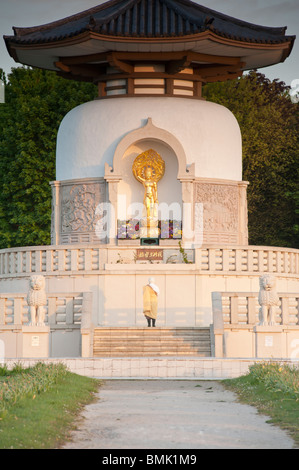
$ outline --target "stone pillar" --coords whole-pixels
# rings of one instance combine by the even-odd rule
[[[195,166],[193,163],[186,173],[186,175],[184,175],[179,178],[181,182],[182,186],[182,243],[194,243],[195,220],[194,213],[195,215],[194,202],[194,185],[193,185],[195,178]]]
[[[108,193],[109,211],[110,217],[109,230],[108,237],[110,245],[116,245],[117,241],[117,231],[118,209],[118,184],[123,178],[119,175],[115,175],[113,172],[111,167],[106,163],[105,166],[105,179],[108,185]]]
[[[81,356],[86,358],[87,357],[92,357],[93,326],[92,321],[92,308],[93,294],[90,292],[84,292],[83,295],[82,316],[81,325]]]
[[[212,345],[214,356],[220,358],[224,357],[224,330],[223,313],[222,300],[222,296],[220,292],[212,292],[212,300],[213,322],[212,328],[214,343]]]
[[[51,226],[51,245],[59,245],[60,241],[59,239],[60,235],[60,182],[56,181],[50,183],[50,184],[52,188],[52,203]]]
[[[247,182],[240,182],[239,185],[239,244],[242,245],[248,245],[248,216],[247,195],[247,188],[249,183]]]

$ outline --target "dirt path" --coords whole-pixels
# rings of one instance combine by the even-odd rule
[[[258,414],[255,408],[238,403],[235,394],[226,390],[218,381],[197,381],[161,380],[146,381],[134,380],[107,380],[100,389],[97,402],[87,406],[82,415],[84,419],[79,423],[78,428],[72,435],[72,442],[65,445],[64,449],[254,449],[290,449],[294,447],[294,443],[287,433],[266,422],[268,418]]]

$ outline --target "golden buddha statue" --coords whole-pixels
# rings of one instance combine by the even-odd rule
[[[144,172],[145,176],[145,177],[142,182],[145,189],[144,198],[144,205],[146,209],[146,214],[148,219],[151,215],[151,209],[155,206],[153,205],[158,204],[157,193],[157,185],[156,181],[153,180],[153,174],[152,169],[151,167],[147,167]]]
[[[141,221],[140,238],[157,238],[159,234],[158,223],[158,209],[157,211],[158,201],[157,184],[163,176],[165,172],[165,163],[159,154],[151,149],[137,156],[133,164],[133,173],[136,179],[143,184],[144,188],[144,199],[143,199],[145,215]]]

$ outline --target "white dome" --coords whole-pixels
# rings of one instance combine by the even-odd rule
[[[185,152],[188,165],[195,163],[195,177],[223,179],[237,181],[242,181],[242,140],[239,126],[233,114],[226,108],[217,104],[201,100],[167,97],[126,97],[97,100],[80,105],[67,114],[60,125],[57,140],[56,165],[56,180],[65,180],[104,176],[106,162],[112,167],[114,153],[118,144],[125,135],[144,126],[148,118],[152,118],[154,125],[174,135],[181,144]]]

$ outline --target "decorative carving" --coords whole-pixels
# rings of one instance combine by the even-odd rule
[[[238,242],[239,218],[239,190],[237,185],[227,185],[212,183],[195,182],[195,189],[194,203],[203,203],[203,226],[204,242],[215,242],[219,243],[228,242]]]
[[[203,202],[204,212],[204,231],[223,231],[236,232],[238,229],[238,188],[235,186],[228,186],[212,184],[196,184],[196,195],[195,202]]]
[[[261,275],[259,279],[260,289],[258,299],[259,304],[261,307],[259,312],[260,314],[260,321],[259,325],[265,326],[266,325],[275,325],[275,308],[279,303],[279,298],[276,292],[276,281],[275,277],[269,274]]]
[[[62,188],[61,219],[61,233],[69,233],[73,232],[77,233],[86,232],[93,232],[100,216],[95,210],[100,202],[103,202],[104,188],[103,184],[94,184],[78,184],[71,186],[65,186]]]
[[[151,173],[150,177],[151,181],[157,183],[164,176],[165,170],[165,163],[161,157],[157,152],[151,149],[137,156],[133,164],[133,173],[136,179],[142,183],[148,180],[146,173],[151,169]]]
[[[35,326],[44,326],[45,312],[44,307],[47,303],[47,299],[45,289],[45,280],[44,276],[39,275],[35,275],[30,278],[29,283],[29,289],[27,297],[27,302],[30,309],[30,325]]]

